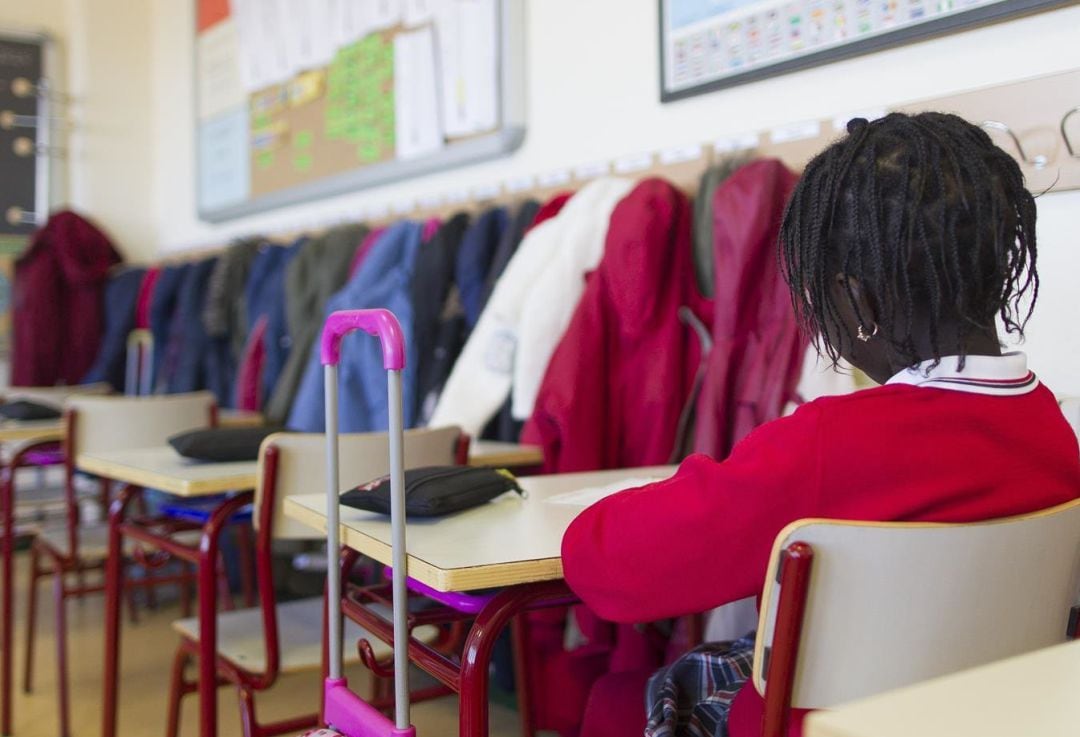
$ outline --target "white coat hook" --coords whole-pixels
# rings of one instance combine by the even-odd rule
[[[1003,122],[988,120],[981,123],[981,127],[985,129],[999,131],[1005,133],[1012,141],[1015,147],[1020,160],[1025,164],[1033,166],[1035,169],[1040,170],[1046,167],[1048,160],[1045,155],[1039,154],[1033,158],[1029,158],[1024,150],[1019,138],[1011,128]]]
[[[1065,144],[1069,156],[1073,158],[1080,158],[1080,153],[1075,148],[1066,127],[1068,120],[1074,115],[1080,113],[1080,107],[1075,107],[1063,116],[1060,123],[1060,132]]]
[[[10,110],[2,110],[0,113],[0,129],[5,130],[11,130],[15,128],[37,128],[43,125],[50,125],[55,128],[60,127],[68,127],[68,121],[61,118],[32,115],[22,115]]]

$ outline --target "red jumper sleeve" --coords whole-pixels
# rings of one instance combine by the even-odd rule
[[[809,403],[792,415],[761,426],[739,443],[727,460],[719,463],[704,455],[689,456],[670,479],[616,494],[584,510],[569,527],[562,541],[562,556],[566,581],[583,602],[607,620],[618,622],[644,622],[698,612],[759,593],[775,537],[788,523],[810,515],[817,505],[821,472],[820,408]]]

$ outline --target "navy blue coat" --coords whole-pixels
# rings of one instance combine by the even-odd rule
[[[151,297],[150,316],[150,327],[153,337],[153,379],[152,384],[156,391],[164,391],[166,382],[165,377],[172,369],[166,369],[166,362],[175,363],[175,356],[167,360],[169,336],[180,288],[188,272],[193,268],[193,264],[186,263],[162,268]]]
[[[455,280],[459,290],[461,302],[464,309],[467,328],[470,332],[478,320],[484,305],[485,295],[485,282],[492,263],[495,251],[509,223],[509,216],[506,207],[496,207],[487,210],[477,217],[462,239],[458,254]]]
[[[306,238],[301,238],[289,247],[267,245],[262,248],[252,264],[245,291],[246,315],[249,335],[260,317],[267,316],[267,327],[265,339],[265,356],[262,374],[262,396],[267,398],[271,395],[287,359],[291,345],[288,329],[285,300],[285,275],[287,265],[299,251]]]
[[[94,363],[83,378],[82,383],[108,382],[116,392],[123,391],[125,387],[127,340],[135,325],[136,304],[140,288],[146,273],[146,268],[123,268],[111,276],[105,287],[103,299],[104,327],[102,338]]]

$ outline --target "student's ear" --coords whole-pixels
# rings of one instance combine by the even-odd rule
[[[871,296],[865,291],[857,278],[849,276],[843,273],[837,273],[835,277],[835,286],[838,293],[850,298],[854,304],[854,309],[851,317],[857,327],[861,323],[865,330],[870,331],[875,330],[879,323],[878,318],[878,311]],[[843,298],[840,304],[847,304],[848,300]]]

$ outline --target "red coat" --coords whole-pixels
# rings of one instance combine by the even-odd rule
[[[715,191],[713,203],[716,286],[713,319],[713,348],[707,360],[706,374],[698,403],[695,450],[719,459],[727,457],[734,445],[756,427],[780,416],[785,404],[794,397],[808,341],[799,331],[787,286],[780,271],[777,244],[783,209],[798,178],[777,159],[758,160],[741,168]]]
[[[667,463],[672,453],[679,417],[688,396],[700,353],[687,327],[680,322],[677,309],[686,304],[700,314],[709,310],[695,286],[690,245],[691,207],[686,196],[664,180],[650,179],[641,182],[617,205],[612,213],[602,261],[591,275],[568,328],[550,360],[532,415],[523,432],[523,441],[543,445],[546,471],[563,472]]]
[[[123,260],[106,235],[89,221],[70,211],[62,211],[52,215],[44,226],[35,232],[27,251],[17,260],[14,286],[12,384],[24,386],[35,385],[74,384],[80,382],[96,357],[103,328],[103,292],[109,268]]]

